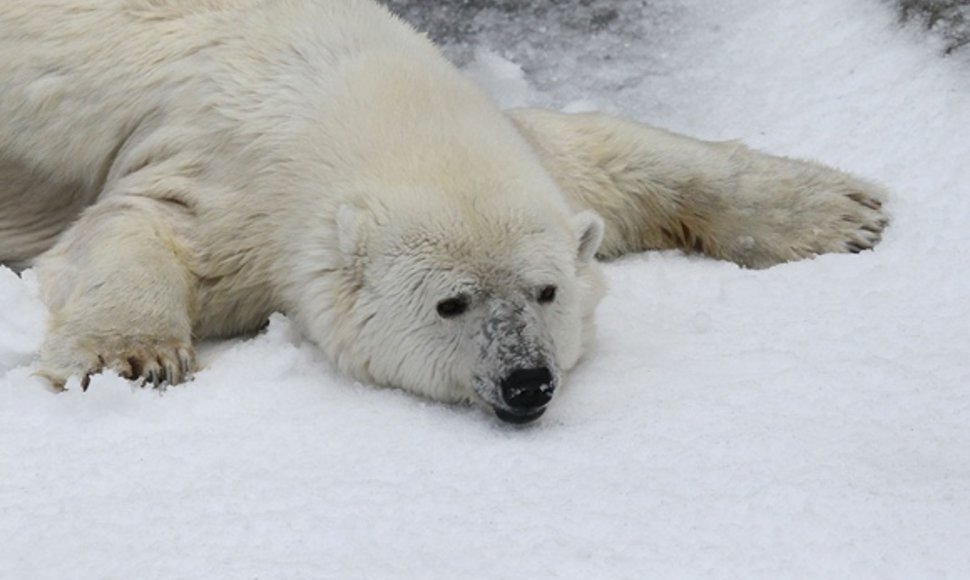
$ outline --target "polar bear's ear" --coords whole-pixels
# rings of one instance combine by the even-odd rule
[[[583,211],[572,218],[573,235],[578,247],[577,254],[580,261],[587,262],[593,260],[598,250],[603,239],[605,226],[601,217],[593,211]]]
[[[351,205],[346,204],[340,206],[337,211],[336,218],[338,245],[341,254],[351,263],[355,262],[359,257],[366,254],[367,229],[369,220],[365,210]]]

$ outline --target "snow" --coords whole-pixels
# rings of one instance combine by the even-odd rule
[[[660,1],[661,22],[558,39],[544,58],[516,56],[519,44],[490,44],[486,34],[471,47],[468,71],[513,106],[525,101],[575,110],[601,108],[708,139],[737,139],[778,154],[811,157],[879,181],[892,191],[893,224],[876,252],[829,256],[758,271],[672,252],[637,255],[606,266],[611,292],[599,310],[599,343],[538,425],[510,428],[478,409],[441,405],[341,377],[280,314],[257,336],[203,345],[197,380],[159,395],[110,376],[95,377],[89,391],[51,395],[30,372],[45,320],[34,277],[0,273],[0,578],[677,578],[964,578],[970,576],[970,228],[969,86],[964,57],[945,58],[913,30],[898,28],[891,9],[877,1]],[[631,55],[596,61],[596,46],[629,46]],[[526,20],[518,26],[540,36],[545,23]],[[656,33],[640,41],[644,26]]]

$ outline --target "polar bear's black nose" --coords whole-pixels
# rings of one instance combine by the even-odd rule
[[[532,410],[543,406],[551,400],[554,391],[553,378],[551,371],[546,367],[520,369],[513,371],[501,384],[502,398],[511,409],[518,410]]]

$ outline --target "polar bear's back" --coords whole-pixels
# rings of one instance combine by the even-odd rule
[[[298,110],[292,103],[273,103],[285,99],[307,99],[305,87],[280,81],[284,77],[326,84],[329,67],[356,51],[382,46],[429,51],[430,44],[378,5],[366,2],[294,0],[57,0],[38,3],[4,2],[0,7],[0,141],[0,262],[24,261],[46,248],[82,208],[98,199],[113,179],[158,158],[176,153],[188,156],[199,143],[221,143],[231,159],[233,148],[253,150],[256,131],[274,129],[283,117]],[[217,161],[207,154],[208,166]]]
[[[132,129],[148,116],[176,108],[202,107],[213,93],[258,87],[258,77],[274,74],[283,51],[299,51],[300,43],[325,38],[335,56],[365,42],[369,44],[385,36],[409,37],[398,22],[378,6],[343,1],[315,2],[304,0],[61,0],[41,3],[4,3],[0,8],[0,72],[0,157],[13,158],[42,171],[67,171],[66,179],[84,178],[93,181],[106,176],[113,151]],[[219,104],[223,112],[231,114],[232,99]],[[238,106],[246,106],[246,95],[235,95]],[[317,58],[314,66],[326,64]]]

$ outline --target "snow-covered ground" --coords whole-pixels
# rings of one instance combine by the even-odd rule
[[[814,158],[883,182],[892,193],[893,224],[876,252],[827,256],[757,272],[674,252],[634,256],[606,266],[612,290],[599,311],[600,340],[537,425],[513,429],[476,409],[441,405],[352,382],[333,371],[279,314],[259,336],[204,346],[197,380],[160,396],[109,376],[95,377],[89,391],[51,395],[29,374],[45,321],[33,278],[0,271],[0,579],[305,578],[970,578],[970,66],[960,57],[945,59],[914,30],[899,30],[892,9],[879,0],[681,0],[655,3],[663,19],[583,34],[528,21],[519,24],[536,36],[557,35],[546,56],[520,56],[527,72],[506,60],[515,46],[482,38],[467,69],[510,105],[527,101],[572,109],[601,108],[708,139],[736,139],[776,153]],[[600,46],[628,48],[605,58]]]

